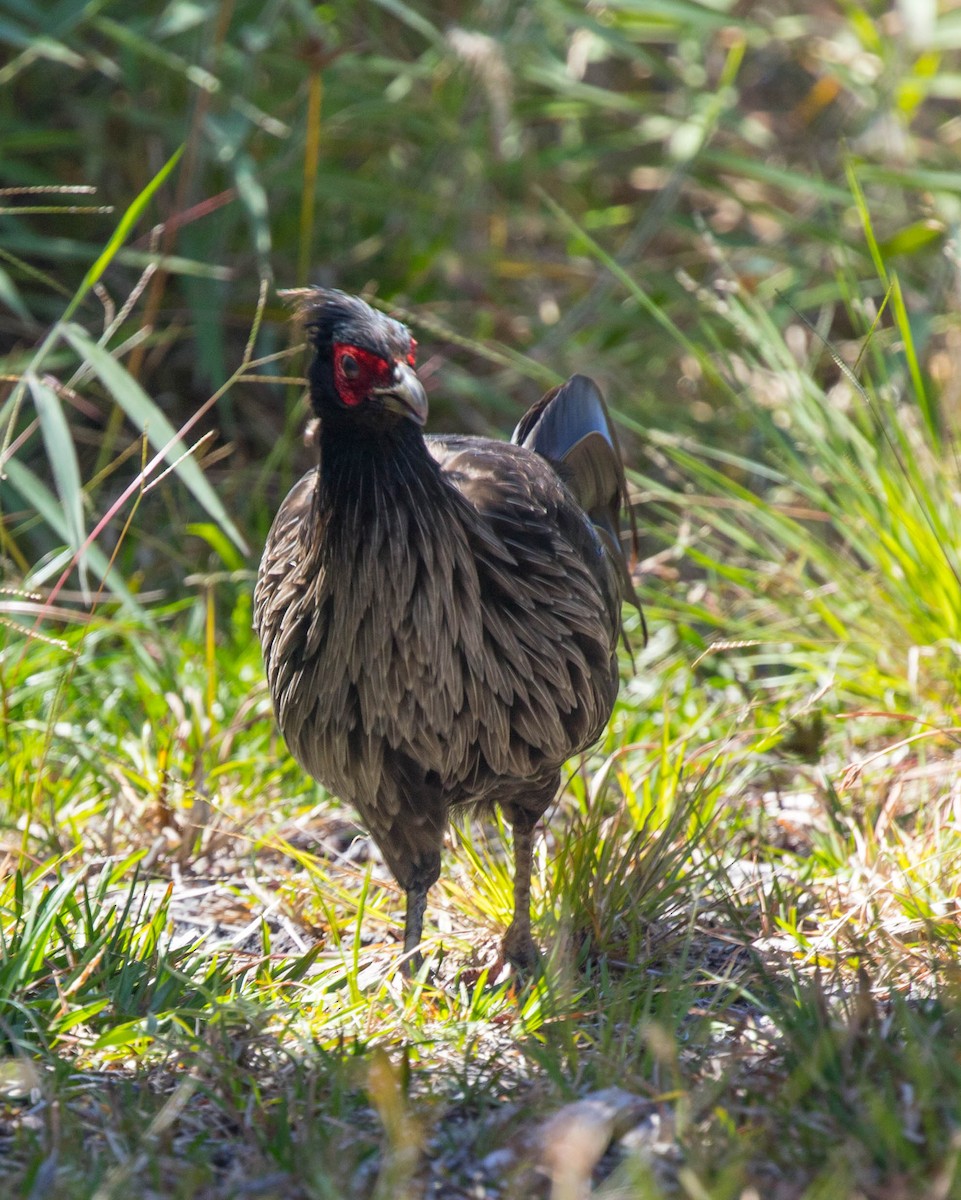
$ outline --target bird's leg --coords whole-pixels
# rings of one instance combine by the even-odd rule
[[[533,832],[540,814],[512,805],[505,810],[513,828],[514,852],[514,916],[501,942],[504,958],[520,969],[531,969],[539,960],[539,954],[532,937],[530,910]]]
[[[406,893],[406,905],[404,939],[404,949],[406,960],[415,971],[421,966],[421,958],[419,948],[422,937],[423,926],[427,897],[427,889],[419,884],[408,889]]]
[[[406,904],[404,938],[405,965],[404,969],[407,974],[418,971],[422,962],[419,947],[421,942],[428,890],[437,879],[440,872],[440,854],[425,855],[421,860],[413,865],[406,886]]]

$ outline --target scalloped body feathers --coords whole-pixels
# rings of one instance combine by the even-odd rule
[[[504,940],[505,956],[525,967],[537,957],[529,927],[530,833],[558,790],[561,765],[601,736],[618,688],[616,653],[626,568],[610,530],[623,499],[624,475],[603,403],[592,381],[576,376],[523,419],[515,436],[524,446],[476,437],[423,435],[414,420],[350,424],[321,411],[320,461],[289,492],[270,530],[256,586],[254,610],[277,720],[292,755],[309,774],[358,811],[407,896],[405,947],[416,961],[428,889],[437,877],[449,809],[454,806],[500,804],[515,828],[515,918]],[[597,513],[588,514],[576,495],[579,481]],[[576,446],[574,477],[564,458]]]

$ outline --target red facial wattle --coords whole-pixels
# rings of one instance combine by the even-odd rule
[[[341,402],[349,407],[356,407],[365,401],[373,389],[387,386],[391,379],[393,368],[391,363],[379,355],[360,347],[341,344],[333,347],[335,386]]]

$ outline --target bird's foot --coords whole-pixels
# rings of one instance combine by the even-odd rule
[[[404,979],[409,980],[419,975],[423,965],[423,958],[419,950],[408,956],[403,957],[400,961],[399,967],[401,975]]]
[[[521,973],[532,973],[541,963],[541,956],[531,934],[529,923],[514,921],[508,928],[503,938],[501,947],[503,958]]]

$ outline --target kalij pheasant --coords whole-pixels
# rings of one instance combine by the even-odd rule
[[[291,753],[307,772],[358,811],[406,895],[405,950],[416,963],[428,890],[438,877],[448,812],[454,805],[501,806],[514,831],[514,917],[503,939],[504,957],[520,967],[537,960],[530,924],[532,831],[558,791],[562,764],[601,736],[619,687],[616,658],[621,601],[633,595],[618,533],[625,492],[624,472],[603,400],[593,381],[578,375],[549,393],[522,418],[510,443],[473,436],[423,435],[428,400],[414,369],[415,345],[406,327],[342,292],[309,290],[303,302],[314,353],[309,372],[310,402],[319,422],[319,463],[297,483],[281,505],[268,537],[255,590],[255,618],[277,720]]]

